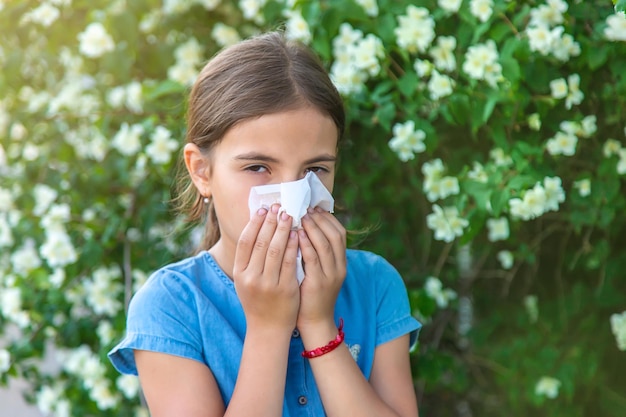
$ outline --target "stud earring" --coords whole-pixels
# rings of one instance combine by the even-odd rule
[[[203,203],[206,204],[208,204],[210,201],[209,197],[204,197],[203,199]]]

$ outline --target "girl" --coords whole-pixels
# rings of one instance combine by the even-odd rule
[[[414,417],[418,414],[410,369],[409,348],[420,325],[411,315],[404,283],[390,264],[372,253],[346,249],[345,230],[332,214],[312,207],[302,219],[302,229],[291,231],[292,219],[276,205],[250,215],[247,203],[252,186],[295,181],[313,171],[329,191],[333,189],[338,145],[344,129],[344,112],[341,98],[317,58],[305,46],[285,40],[281,33],[268,33],[223,50],[206,65],[192,89],[189,103],[187,141],[183,154],[190,180],[180,199],[189,203],[191,219],[207,217],[207,232],[200,254],[156,271],[129,304],[126,338],[108,354],[113,364],[120,372],[138,374],[152,416],[247,416],[389,416]],[[303,260],[305,277],[300,287],[295,276],[298,248]]]

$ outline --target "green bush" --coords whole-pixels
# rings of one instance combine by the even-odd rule
[[[52,416],[147,415],[139,400],[137,379],[119,376],[106,361],[106,353],[123,334],[127,299],[153,269],[190,253],[198,233],[173,215],[169,203],[175,165],[184,136],[185,97],[200,67],[221,47],[266,29],[284,28],[288,36],[308,42],[322,57],[344,97],[349,120],[336,187],[342,222],[351,229],[372,229],[350,244],[385,255],[405,277],[416,316],[425,324],[412,359],[422,415],[461,415],[622,416],[625,405],[626,339],[626,190],[626,18],[607,1],[423,0],[348,0],[322,1],[116,0],[0,1],[0,337],[0,384],[21,376],[33,385],[26,397]],[[55,347],[58,368],[44,371],[37,362]]]

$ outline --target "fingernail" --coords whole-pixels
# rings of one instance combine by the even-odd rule
[[[267,213],[267,209],[263,208],[260,208],[257,212],[258,215],[261,216],[265,216]]]
[[[279,209],[279,205],[275,204],[273,206],[272,204],[271,211],[274,213],[278,213]]]
[[[281,220],[285,221],[289,219],[289,215],[285,212],[284,211],[281,215]]]
[[[296,231],[292,230],[291,229],[289,236],[290,239],[295,239],[296,237]]]
[[[310,207],[307,209],[308,214],[309,213],[314,213],[314,209]]]
[[[315,208],[315,211],[319,213],[323,213],[325,211],[320,207],[319,206]]]
[[[307,237],[306,232],[302,229],[301,228],[298,232],[300,238],[303,239],[307,239]]]

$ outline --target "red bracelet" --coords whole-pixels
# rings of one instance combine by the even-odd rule
[[[343,319],[340,317],[339,322],[338,333],[334,340],[331,341],[326,345],[309,351],[305,350],[302,352],[302,356],[309,359],[321,356],[332,351],[342,344],[344,340],[343,323]]]

